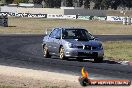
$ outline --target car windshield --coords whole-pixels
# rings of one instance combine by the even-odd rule
[[[87,30],[83,29],[66,29],[62,31],[62,38],[65,39],[77,39],[82,41],[84,41],[82,40],[87,41],[95,38],[89,33],[88,32]]]

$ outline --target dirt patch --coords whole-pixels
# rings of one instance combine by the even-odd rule
[[[2,85],[6,85],[20,87],[36,88],[40,88],[46,86],[56,86],[72,88],[71,87],[77,88],[77,86],[79,86],[78,88],[80,88],[81,87],[78,82],[78,76],[76,76],[65,74],[56,73],[52,72],[37,70],[28,69],[24,68],[13,67],[5,66],[0,66],[0,84]]]
[[[49,79],[42,79],[44,80],[40,79],[37,79],[29,77],[30,78],[26,77],[24,77],[20,76],[22,77],[10,76],[4,75],[0,75],[0,85],[5,85],[17,87],[30,88],[42,88],[46,86],[56,86],[70,88],[76,88],[78,86],[80,86],[80,87],[77,88],[80,88],[81,87],[79,84],[72,82],[72,83],[69,81],[64,80],[60,80],[56,79],[57,80]]]
[[[0,65],[0,85],[4,85],[11,86],[27,88],[45,88],[47,86],[59,86],[54,88],[59,88],[83,88],[82,85],[81,87],[78,81],[78,76],[66,74],[50,72],[47,71],[35,70],[23,68],[14,67],[4,66]],[[106,86],[108,87],[102,86],[97,87],[95,86],[89,86],[86,88],[110,88],[112,87]],[[112,88],[131,88],[132,86],[128,87],[126,86],[120,87],[122,86],[117,87],[119,86],[113,86]],[[50,87],[53,88],[55,87]]]

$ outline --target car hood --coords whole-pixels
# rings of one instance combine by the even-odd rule
[[[100,41],[94,40],[83,41],[79,41],[76,39],[65,39],[64,41],[68,43],[74,44],[78,46],[86,45],[93,46],[98,46],[102,45]]]

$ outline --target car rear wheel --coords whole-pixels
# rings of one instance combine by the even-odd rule
[[[43,54],[45,58],[50,58],[52,56],[49,54],[48,47],[45,45],[43,48]]]
[[[67,59],[64,54],[64,48],[62,46],[60,49],[59,55],[60,53],[59,58],[63,60],[66,59]]]
[[[103,57],[99,57],[101,58],[96,58],[95,57],[94,62],[100,63],[101,62],[103,62]]]

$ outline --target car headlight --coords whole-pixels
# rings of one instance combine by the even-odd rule
[[[68,47],[72,48],[76,48],[78,47],[74,44],[69,43],[68,46]]]

